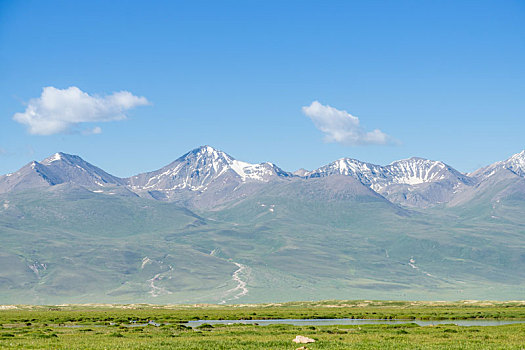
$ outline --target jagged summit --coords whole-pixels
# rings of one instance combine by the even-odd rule
[[[393,202],[404,205],[425,207],[450,200],[459,186],[473,184],[472,179],[442,162],[418,157],[414,157],[407,159],[400,160],[384,166],[368,163],[349,158],[342,158],[309,173],[305,176],[312,178],[336,175],[351,176]]]
[[[378,165],[364,162],[350,158],[341,158],[320,168],[312,171],[305,175],[309,178],[313,178],[336,175],[352,176],[364,184],[370,186],[382,179],[386,179],[387,175],[384,168]]]
[[[442,162],[430,160],[418,157],[412,157],[412,158],[396,161],[386,166],[382,166],[364,162],[355,159],[347,158],[342,158],[309,173],[307,176],[312,177],[317,177],[328,176],[336,174],[353,176],[364,184],[371,186],[375,190],[379,190],[391,184],[400,184],[413,185],[439,181],[447,179],[456,179],[461,182],[468,182],[467,177],[451,167]]]
[[[385,167],[390,174],[392,174],[393,183],[407,184],[412,185],[447,180],[447,179],[465,183],[469,182],[469,178],[450,166],[440,161],[436,161],[418,157],[412,157],[412,158],[396,161]]]

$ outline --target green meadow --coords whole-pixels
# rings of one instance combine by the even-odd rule
[[[454,320],[480,319],[495,320],[525,320],[525,302],[434,302],[324,301],[320,302],[298,302],[278,304],[221,305],[151,305],[141,304],[119,305],[81,305],[35,306],[26,305],[4,306],[0,313],[0,348],[5,349],[271,349],[296,349],[304,346],[310,349],[519,349],[525,348],[525,324],[514,324],[498,326],[457,326],[453,324]],[[406,319],[408,323],[400,324],[310,326],[298,326],[279,324],[263,326],[236,323],[206,324],[193,328],[184,325],[189,320],[207,320],[286,319],[303,319],[350,318],[389,319]],[[419,326],[411,320],[451,320],[447,324]],[[292,342],[296,335],[302,335],[317,340],[310,344],[296,344]],[[146,325],[150,321],[157,323]]]

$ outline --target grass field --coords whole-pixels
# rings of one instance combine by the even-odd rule
[[[525,324],[463,327],[452,325],[454,319],[525,319],[525,302],[456,302],[452,303],[428,302],[326,301],[270,304],[225,306],[208,305],[104,305],[18,306],[4,306],[0,313],[0,348],[35,349],[51,348],[56,349],[296,349],[302,346],[291,342],[296,335],[303,335],[315,339],[315,343],[305,345],[309,349],[392,349],[396,348],[419,349],[525,349]],[[192,329],[181,324],[189,320],[208,319],[279,319],[284,318],[386,318],[407,319],[407,324],[389,325],[331,326],[306,326],[276,325],[264,326],[235,324],[205,325]],[[451,320],[451,324],[431,326],[420,326],[410,323],[410,319]],[[142,325],[152,320],[161,325]]]

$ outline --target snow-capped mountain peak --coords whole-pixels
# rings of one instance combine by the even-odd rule
[[[510,171],[518,176],[525,177],[525,150],[520,152],[513,155],[509,158],[505,160],[497,162],[483,168],[477,170],[469,175],[473,177],[482,178],[487,178],[492,176],[498,172],[502,170],[506,170]]]
[[[311,178],[335,175],[340,175],[351,176],[357,179],[366,185],[371,185],[381,179],[385,179],[387,175],[383,167],[369,163],[362,162],[358,160],[350,158],[341,158],[318,169],[312,171],[306,174],[307,177]]]
[[[272,163],[253,164],[237,160],[224,152],[216,149],[210,146],[202,146],[185,154],[170,164],[156,171],[135,176],[128,179],[130,185],[136,190],[159,191],[171,191],[179,189],[188,189],[194,191],[205,191],[211,183],[221,180],[225,183],[231,181],[242,183],[247,182],[267,182],[274,178],[292,176]]]
[[[521,152],[516,154],[511,157],[506,161],[508,169],[521,176],[525,176],[525,149]]]
[[[417,157],[413,157],[408,159],[398,160],[386,166],[382,166],[363,162],[349,158],[342,158],[307,174],[308,177],[320,177],[334,175],[341,175],[352,176],[376,191],[380,192],[388,186],[397,184],[410,185],[415,185],[446,180],[451,180],[457,182],[468,182],[468,178],[464,175],[442,162]]]
[[[51,156],[39,162],[41,164],[47,166],[51,165],[52,163],[59,162],[64,162],[71,165],[76,165],[83,166],[88,165],[92,167],[93,166],[82,159],[82,158],[76,155],[69,154],[61,152],[57,152]]]
[[[87,162],[79,156],[58,152],[38,163],[40,171],[45,176],[54,179],[53,181],[55,184],[69,182],[88,187],[103,187],[116,185],[120,185],[123,183],[121,179],[107,173],[101,169]]]
[[[413,157],[408,159],[400,160],[394,162],[385,167],[391,175],[391,182],[394,183],[413,185],[444,180],[453,173],[456,176],[460,177],[459,173],[442,162],[430,160],[418,157]]]
[[[216,149],[210,146],[202,146],[180,157],[185,159],[187,164],[191,164],[195,170],[202,172],[203,170],[210,171],[213,169],[214,175],[219,176],[230,170],[236,174],[244,181],[254,180],[255,181],[268,181],[269,177],[278,173],[277,169],[281,170],[273,164],[268,162],[258,164],[254,164],[237,160],[224,152]]]

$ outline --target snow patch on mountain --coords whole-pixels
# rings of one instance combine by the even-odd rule
[[[389,173],[392,174],[392,182],[396,183],[412,185],[443,180],[446,178],[448,168],[443,162],[429,160],[421,158],[411,158],[394,162],[387,166],[386,167]]]
[[[425,275],[429,277],[435,277],[435,276],[427,272],[422,270],[417,266],[415,264],[416,262],[414,258],[410,258],[408,264],[411,268],[419,271]]]
[[[151,264],[152,262],[151,258],[150,260],[147,256],[143,258],[141,265],[141,269],[145,269],[144,268],[147,264]]]
[[[56,153],[50,157],[47,158],[42,161],[41,164],[48,165],[52,163],[53,162],[62,160],[63,158],[61,153]]]

